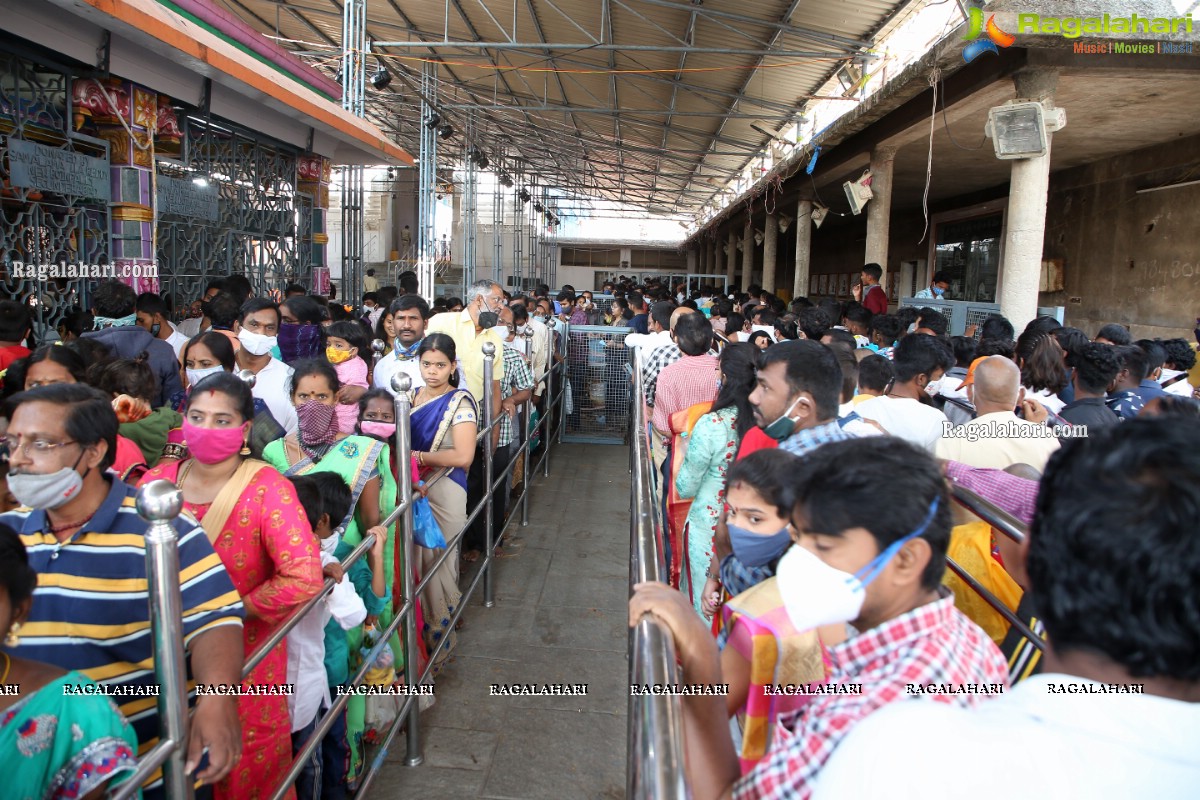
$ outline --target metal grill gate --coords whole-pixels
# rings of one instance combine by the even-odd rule
[[[628,432],[628,415],[630,411],[630,352],[623,340],[633,329],[622,327],[577,325],[569,327],[567,351],[570,407],[563,441],[602,444],[625,444]]]

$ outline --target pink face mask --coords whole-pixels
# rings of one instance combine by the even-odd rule
[[[237,454],[245,444],[246,425],[235,428],[202,428],[185,419],[182,424],[181,429],[190,455],[200,462],[206,464],[216,464]]]
[[[395,436],[396,424],[373,420],[365,420],[360,423],[360,430],[365,434],[388,440]]]

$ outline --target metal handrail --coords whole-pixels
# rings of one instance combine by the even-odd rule
[[[177,538],[172,524],[182,508],[182,493],[168,481],[155,481],[138,492],[138,512],[152,525],[146,537],[147,578],[152,608],[151,623],[154,636],[155,674],[161,688],[158,704],[162,731],[158,744],[140,759],[137,772],[113,791],[114,800],[127,800],[162,766],[167,798],[182,800],[193,797],[192,779],[183,773],[188,733],[188,712],[182,641],[177,634],[182,622],[182,601],[178,573]],[[479,583],[484,583],[485,607],[494,606],[492,576],[496,540],[502,531],[494,531],[491,491],[487,492],[420,583],[413,580],[415,545],[412,536],[413,491],[411,469],[411,378],[401,373],[393,377],[397,423],[394,443],[398,470],[399,502],[380,524],[387,528],[399,522],[397,547],[402,547],[405,567],[401,576],[402,604],[349,683],[359,687],[371,665],[400,626],[404,626],[405,682],[408,687],[418,687],[428,679],[436,657],[450,639],[444,636],[432,652],[426,669],[418,676],[415,619],[416,599],[480,513],[486,513],[487,548],[480,570],[467,588],[450,624],[454,625],[465,611]],[[544,377],[547,382],[546,414],[533,429],[541,432],[545,450],[538,465],[529,464],[531,435],[528,424],[534,403],[526,401],[520,435],[526,466],[525,487],[520,498],[522,525],[528,525],[528,500],[533,476],[539,468],[549,475],[549,455],[555,433],[552,424],[554,408],[563,404],[565,383],[556,387],[555,375],[563,372],[563,364],[552,365]],[[406,766],[422,764],[418,694],[408,694],[360,784],[359,795],[375,780],[401,724],[407,724]],[[271,797],[275,800],[286,795],[306,762],[353,695],[348,692],[336,698],[292,762],[288,772]],[[243,680],[335,586],[329,578],[317,594],[291,613],[247,659],[242,672]],[[492,377],[497,350],[491,343],[484,344],[484,393],[480,439],[499,423],[491,408]],[[498,475],[493,475],[493,450],[490,440],[483,440],[485,484],[494,490],[515,470],[516,458]],[[374,535],[367,535],[341,563],[347,569],[373,547]],[[557,434],[560,444],[565,420],[560,415]],[[441,470],[431,483],[445,476],[450,470]],[[561,354],[565,356],[567,343],[563,336]]]
[[[684,768],[682,710],[679,698],[673,695],[635,695],[631,688],[628,709],[627,797],[633,800],[673,800],[690,797]],[[634,352],[634,404],[631,441],[632,454],[630,588],[641,582],[660,580],[666,573],[659,508],[652,482],[652,461],[650,456],[645,406],[642,400],[641,353]],[[631,629],[629,637],[629,680],[631,686],[647,684],[675,684],[680,681],[672,636],[661,622],[649,614],[644,614]]]

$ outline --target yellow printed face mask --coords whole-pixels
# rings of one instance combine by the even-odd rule
[[[353,357],[354,353],[350,351],[337,349],[331,346],[326,348],[326,352],[327,360],[333,364],[339,364]]]

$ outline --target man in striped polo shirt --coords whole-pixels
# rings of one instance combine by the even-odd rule
[[[59,384],[34,389],[12,398],[10,423],[4,440],[10,464],[9,487],[23,508],[0,515],[0,521],[18,530],[38,577],[31,614],[19,633],[19,653],[23,657],[80,672],[117,694],[113,699],[137,731],[141,756],[157,742],[159,732],[144,539],[148,526],[135,511],[135,489],[106,473],[115,453],[118,422],[109,400],[97,390],[80,384]],[[189,684],[241,684],[243,606],[232,582],[201,527],[186,513],[174,522],[178,536],[183,618],[181,635],[190,658]],[[207,696],[194,705],[186,767],[191,774],[207,749],[208,766],[193,776],[209,786],[229,773],[240,756],[241,737],[235,697]],[[163,797],[160,770],[144,794],[145,799]]]

